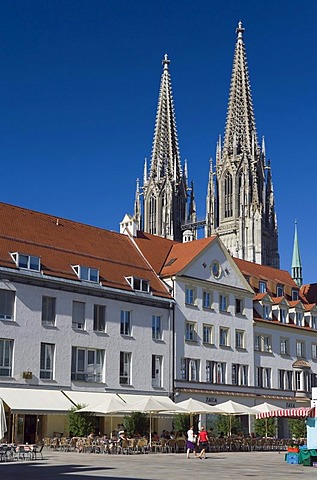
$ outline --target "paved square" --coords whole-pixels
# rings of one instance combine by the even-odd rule
[[[13,480],[63,480],[75,478],[85,480],[89,478],[100,480],[105,478],[123,480],[127,479],[134,480],[142,479],[153,480],[169,479],[178,480],[201,478],[244,480],[248,478],[254,478],[258,480],[296,479],[317,480],[317,469],[300,465],[289,465],[284,460],[285,453],[267,452],[211,453],[206,460],[192,458],[187,460],[185,454],[150,454],[128,455],[85,454],[44,451],[44,459],[35,461],[4,462],[0,464],[0,479]]]

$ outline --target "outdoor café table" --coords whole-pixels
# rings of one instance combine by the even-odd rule
[[[35,444],[18,444],[16,447],[15,451],[17,460],[18,459],[22,459],[24,460],[27,458],[31,460],[34,456],[33,454],[33,450],[36,449],[37,445]]]

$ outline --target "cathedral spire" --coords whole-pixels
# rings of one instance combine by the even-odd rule
[[[151,178],[159,178],[167,176],[172,180],[178,180],[181,175],[181,166],[175,115],[174,104],[169,67],[170,61],[167,54],[165,54],[162,62],[163,66],[158,104],[153,144],[151,160],[150,173]]]
[[[299,287],[301,286],[303,282],[302,271],[302,265],[299,246],[297,228],[297,222],[295,219],[295,225],[294,242],[293,246],[292,267],[291,266],[292,273],[292,277],[295,282]]]
[[[231,80],[223,147],[221,150],[221,140],[217,142],[215,172],[210,171],[208,187],[206,211],[206,235],[217,234],[221,239],[230,253],[246,260],[279,268],[278,235],[272,182],[270,168],[266,164],[266,146],[263,138],[261,147],[258,142],[244,41],[244,28],[240,21],[238,25]]]
[[[133,218],[137,225],[137,229],[140,230],[141,228],[141,209],[140,196],[139,179],[137,179],[136,182],[136,190],[134,206],[134,213]]]
[[[162,62],[163,66],[159,94],[149,174],[143,186],[144,222],[144,231],[157,235],[176,240],[182,241],[182,225],[186,220],[187,192],[187,168],[183,173],[180,157],[173,96],[169,69],[170,61],[166,53]]]
[[[224,148],[229,154],[233,154],[233,149],[236,149],[238,154],[244,152],[251,154],[253,140],[257,146],[257,136],[250,85],[245,46],[243,39],[244,29],[240,20],[236,31],[237,35],[232,72],[226,124],[224,139]]]

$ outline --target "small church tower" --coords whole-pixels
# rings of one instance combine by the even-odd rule
[[[297,221],[295,221],[295,226],[294,243],[293,248],[292,265],[291,267],[292,277],[296,284],[300,287],[301,287],[303,282],[302,269],[302,265],[299,246],[298,238],[297,225]]]
[[[206,236],[217,234],[233,256],[250,261],[279,268],[278,237],[271,170],[270,165],[266,160],[265,144],[263,139],[261,147],[258,141],[251,92],[245,47],[243,36],[245,30],[240,21],[238,26],[231,81],[226,124],[223,145],[220,138],[217,144],[215,172],[211,163],[208,186],[206,221]]]
[[[152,151],[150,169],[148,174],[147,162],[144,167],[143,190],[143,230],[149,233],[182,242],[182,234],[181,225],[185,223],[187,210],[187,184],[186,171],[182,169],[179,149],[173,98],[169,68],[170,61],[166,53],[163,60],[163,70],[161,81]]]

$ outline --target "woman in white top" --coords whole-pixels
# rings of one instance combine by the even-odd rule
[[[191,458],[190,457],[190,451],[192,450],[194,453],[195,457],[197,457],[196,450],[196,436],[194,433],[194,428],[192,425],[189,430],[187,432],[187,459]]]

